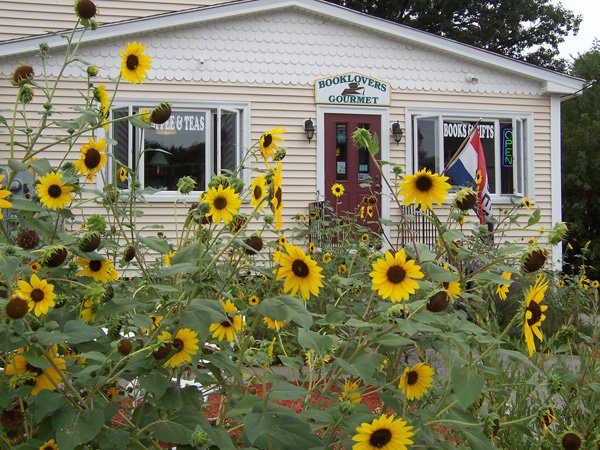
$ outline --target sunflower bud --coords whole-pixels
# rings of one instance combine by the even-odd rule
[[[192,435],[192,445],[197,449],[205,448],[209,441],[209,436],[201,427],[197,425]]]
[[[162,124],[166,122],[171,117],[172,111],[171,107],[169,103],[163,102],[158,105],[154,108],[150,114],[150,120],[155,124]]]
[[[35,230],[29,229],[21,229],[18,234],[16,240],[16,244],[23,249],[27,250],[31,250],[37,248],[40,243],[40,239],[38,234]]]
[[[557,222],[554,226],[549,232],[548,241],[551,245],[556,245],[562,241],[568,231],[568,228],[565,222]]]
[[[192,178],[188,176],[184,176],[178,180],[177,186],[177,190],[181,193],[185,195],[189,194],[192,190],[193,191],[196,186],[196,181]]]
[[[170,352],[172,347],[171,343],[166,342],[168,343],[164,343],[157,348],[152,354],[152,355],[154,359],[159,361],[164,359],[168,356]]]
[[[28,65],[19,65],[14,71],[12,75],[12,82],[13,86],[18,86],[29,83],[33,79],[34,75],[34,71],[32,67]]]
[[[83,237],[79,243],[79,249],[83,252],[87,253],[92,252],[96,250],[100,247],[101,242],[101,238],[99,234],[95,232],[92,232],[87,234]]]
[[[449,297],[448,293],[444,290],[437,293],[430,298],[426,306],[427,310],[434,312],[439,312],[443,311],[448,308],[449,302]]]
[[[275,154],[273,158],[273,160],[276,162],[281,161],[286,158],[287,153],[285,149],[284,148],[280,148]]]
[[[87,21],[92,18],[96,15],[97,11],[96,5],[90,0],[77,0],[75,4],[75,11],[77,16],[83,21]]]
[[[262,238],[258,235],[253,235],[244,240],[244,243],[251,248],[246,248],[245,251],[246,254],[250,255],[259,253],[262,250],[263,246],[263,242]]]
[[[118,351],[122,356],[126,356],[130,354],[132,350],[133,346],[131,341],[128,339],[124,338],[119,341],[118,347]]]
[[[87,73],[89,77],[93,78],[97,76],[99,72],[99,68],[97,66],[91,65],[87,67]]]
[[[345,400],[339,403],[338,408],[339,412],[343,415],[347,416],[352,415],[352,414],[354,410],[352,403],[347,399],[345,399]]]
[[[125,249],[123,256],[123,258],[126,262],[130,262],[135,258],[136,254],[136,251],[134,246],[130,245]]]
[[[27,301],[17,296],[13,296],[9,302],[6,305],[5,309],[8,316],[12,319],[20,319],[24,317],[27,313],[29,309]]]
[[[48,267],[59,267],[64,263],[67,258],[68,253],[66,248],[62,246],[56,247],[45,253],[42,259],[43,264]]]
[[[543,267],[545,263],[548,256],[548,252],[547,250],[535,247],[531,247],[524,255],[523,260],[523,269],[525,273],[531,273],[536,271]]]
[[[477,195],[472,188],[463,188],[457,192],[454,201],[454,206],[462,211],[468,211],[474,208],[477,201]]]
[[[34,96],[34,92],[32,88],[28,86],[23,86],[19,92],[18,97],[18,101],[23,104],[28,104],[33,100]]]
[[[22,426],[24,422],[24,416],[19,407],[15,405],[15,407],[11,409],[3,410],[0,414],[0,422],[3,428],[8,431],[12,431],[19,430]]]

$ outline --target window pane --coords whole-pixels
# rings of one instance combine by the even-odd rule
[[[444,157],[445,161],[449,161],[459,148],[463,141],[477,121],[443,120]],[[482,121],[479,126],[479,133],[483,148],[485,158],[488,177],[489,189],[491,193],[495,193],[495,126],[494,122],[486,122]]]
[[[199,189],[205,189],[205,165],[207,112],[178,110],[174,112],[166,123],[144,130],[144,148],[146,152],[144,156],[144,186],[172,191],[176,190],[178,179],[184,176],[190,176],[196,181]],[[148,152],[148,149],[161,149],[170,153],[168,154],[161,152]]]
[[[514,179],[513,179],[515,160],[515,143],[514,136],[515,134],[512,125],[512,121],[500,121],[500,145],[501,153],[500,157],[501,189],[501,194],[512,194],[514,191]]]
[[[238,115],[236,112],[226,111],[221,111],[221,170],[227,170],[232,171],[236,168],[238,151],[237,132]]]
[[[120,188],[127,188],[127,183],[120,182],[119,175],[119,170],[121,166],[128,167],[129,129],[129,120],[123,120],[112,123],[112,138],[117,142],[113,146],[114,164],[112,168],[113,179],[116,180],[117,186]],[[113,120],[128,116],[128,108],[119,108],[112,111]]]
[[[426,168],[433,172],[437,172],[436,165],[436,159],[438,144],[438,133],[437,118],[419,118],[417,121],[417,140],[418,164],[417,171]]]
[[[336,123],[336,180],[347,180],[347,163],[348,159],[347,154],[347,142],[348,136],[347,123]]]
[[[369,177],[369,173],[370,157],[368,149],[363,147],[358,150],[358,181],[366,181]],[[356,127],[370,130],[370,123],[358,123]]]

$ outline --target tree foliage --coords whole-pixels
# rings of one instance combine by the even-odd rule
[[[562,118],[562,146],[563,214],[571,229],[569,241],[574,250],[568,248],[565,255],[566,261],[572,263],[580,263],[578,256],[585,252],[592,270],[600,271],[600,235],[599,231],[600,207],[596,198],[598,174],[600,170],[600,85],[596,84],[586,89],[581,95],[563,103]],[[600,79],[600,41],[596,41],[591,49],[577,58],[574,63],[572,74],[590,81]]]
[[[558,45],[568,33],[577,33],[581,18],[559,4],[554,4],[549,0],[494,0],[473,2],[469,0],[384,0],[375,2],[364,0],[328,0],[334,3],[359,11],[488,50],[549,68],[566,71],[567,63],[558,57]]]

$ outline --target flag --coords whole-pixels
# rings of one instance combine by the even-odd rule
[[[492,213],[492,208],[485,157],[477,127],[471,137],[460,153],[450,164],[444,172],[451,177],[453,184],[463,186],[470,186],[477,189],[477,207],[476,211],[481,225],[487,223],[489,232],[493,231],[493,224],[491,223]]]

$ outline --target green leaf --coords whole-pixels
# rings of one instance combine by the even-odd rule
[[[260,303],[256,309],[258,312],[269,317],[274,320],[282,320],[286,319],[296,323],[301,327],[309,329],[313,321],[311,313],[306,308],[302,301],[289,296],[280,296],[265,299]]]
[[[31,403],[29,408],[32,414],[33,422],[34,424],[38,424],[46,417],[52,414],[57,410],[67,404],[66,397],[60,394],[47,390],[43,390],[35,397],[35,401]]]
[[[312,349],[316,351],[321,355],[325,355],[330,349],[336,341],[335,337],[326,335],[322,335],[316,332],[303,328],[298,328],[298,342],[303,348],[307,350]]]
[[[477,280],[488,281],[492,282],[499,285],[506,284],[507,280],[500,275],[496,273],[490,272],[482,272],[475,274],[473,278]]]
[[[281,361],[283,365],[293,370],[297,370],[303,365],[303,361],[301,356],[298,355],[294,357],[290,357],[283,355],[278,355],[279,360]]]
[[[15,159],[9,159],[8,162],[8,166],[15,172],[26,171],[28,168],[28,164],[27,164]]]
[[[96,441],[99,447],[104,450],[120,450],[124,449],[129,448],[130,436],[128,432],[124,430],[120,429],[112,428],[104,428],[96,438],[95,442]]]
[[[527,223],[527,227],[533,226],[539,222],[541,217],[541,213],[540,208],[536,208],[529,218]]]
[[[159,373],[155,372],[149,372],[144,374],[139,377],[141,387],[153,395],[156,399],[160,399],[164,394],[169,386],[173,385],[172,384],[171,380]]]
[[[380,148],[379,141],[377,134],[373,134],[371,141],[369,142],[368,149],[369,153],[373,156],[376,156],[379,152]]]
[[[196,264],[188,263],[180,263],[178,264],[173,264],[169,267],[163,269],[162,274],[166,276],[170,276],[178,274],[192,274],[198,271],[198,267]]]
[[[498,353],[503,354],[507,356],[512,360],[520,362],[529,367],[535,370],[539,370],[531,360],[531,359],[519,352],[511,350],[501,348],[497,350]]]
[[[454,392],[460,404],[463,408],[468,408],[478,397],[483,389],[484,379],[471,369],[464,367],[454,366],[451,370],[451,381]]]
[[[13,209],[22,211],[39,212],[44,209],[38,204],[30,200],[20,199],[14,199],[10,201],[12,202]]]
[[[170,420],[163,420],[152,426],[153,431],[156,438],[170,444],[190,444],[193,430]]]
[[[413,345],[415,342],[408,338],[391,333],[387,333],[378,338],[375,342],[378,344],[389,347],[397,347],[409,345]]]
[[[454,274],[432,262],[426,262],[422,264],[422,269],[428,274],[427,278],[432,281],[441,282],[447,282],[458,281],[459,279],[458,275]]]
[[[52,418],[52,423],[58,446],[62,450],[72,450],[78,445],[88,442],[96,436],[100,431],[104,422],[104,413],[99,409],[75,411],[65,407],[58,411]]]
[[[102,331],[97,327],[87,325],[82,322],[78,320],[71,320],[66,323],[64,327],[63,332],[68,335],[67,342],[71,344],[79,344],[85,342],[91,341],[100,336]]]
[[[51,171],[52,171],[52,167],[48,160],[49,159],[44,158],[43,159],[39,159],[35,161],[28,163],[32,168],[38,175],[42,176],[46,174]]]
[[[285,381],[274,381],[272,385],[268,395],[271,400],[290,400],[299,398],[303,398],[307,395],[308,391],[304,388],[290,383]]]
[[[154,236],[148,237],[140,237],[140,242],[150,249],[162,254],[166,254],[169,253],[170,249],[168,241]]]
[[[254,406],[259,403],[263,402],[263,397],[256,395],[249,395],[241,398],[235,405],[235,406],[227,411],[227,416],[230,417],[243,416],[249,414],[253,411]]]

